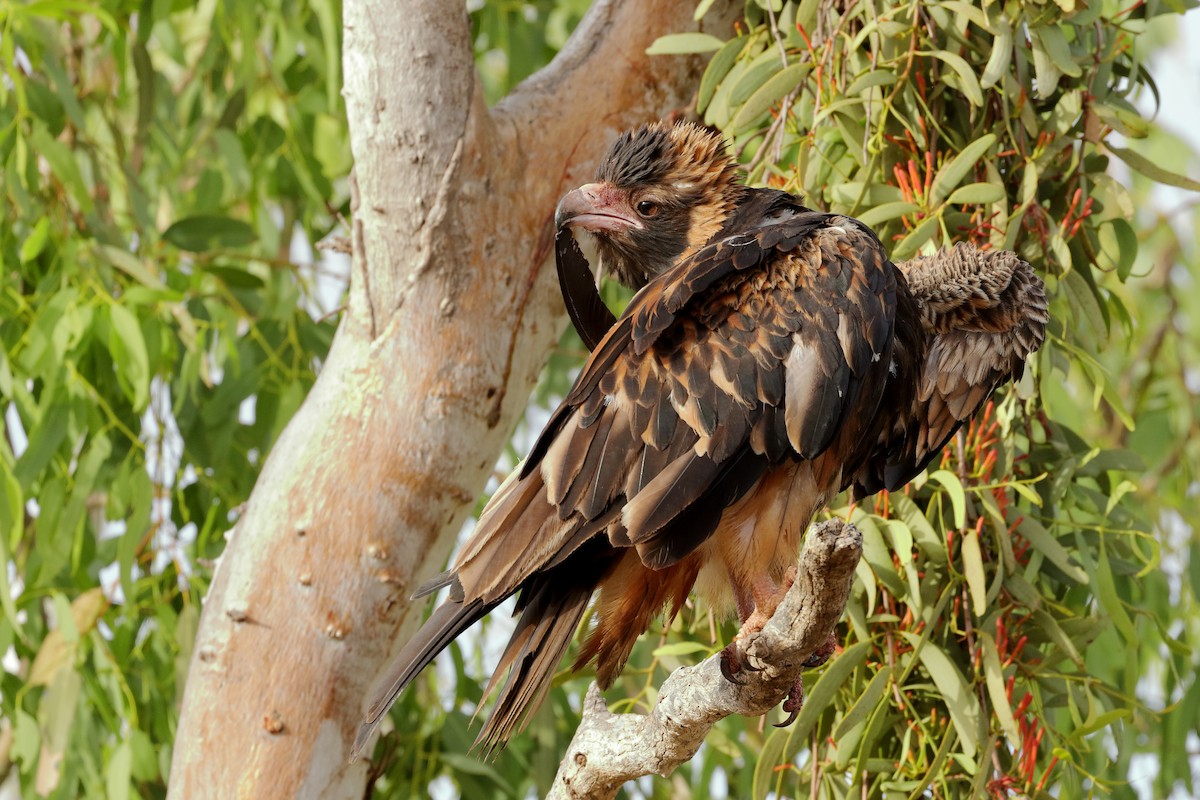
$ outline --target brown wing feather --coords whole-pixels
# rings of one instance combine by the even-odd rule
[[[856,496],[868,495],[883,488],[897,489],[923,470],[965,421],[973,415],[999,385],[1020,377],[1026,358],[1041,346],[1049,317],[1043,284],[1028,264],[1009,251],[981,251],[964,243],[947,250],[899,265],[918,310],[914,318],[927,345],[923,360],[917,366],[917,389],[905,414],[898,414],[877,440],[876,457],[854,478]]]

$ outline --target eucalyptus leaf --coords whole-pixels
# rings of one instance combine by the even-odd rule
[[[668,55],[706,53],[718,50],[725,44],[722,40],[709,34],[701,33],[678,33],[661,36],[647,48],[646,53],[650,55]]]
[[[256,242],[257,236],[250,225],[240,220],[213,215],[199,215],[179,220],[166,229],[162,235],[164,240],[183,250],[202,252],[217,249],[242,247]]]
[[[938,646],[928,641],[923,642],[913,634],[902,632],[903,636],[916,648],[921,662],[929,673],[945,702],[963,747],[963,751],[967,758],[973,758],[981,745],[982,713],[977,699],[954,661]]]
[[[790,65],[774,75],[752,94],[742,106],[737,110],[729,124],[730,130],[736,134],[744,131],[766,113],[773,105],[781,100],[790,92],[797,88],[812,68],[810,64],[800,63]]]

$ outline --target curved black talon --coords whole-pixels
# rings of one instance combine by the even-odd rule
[[[790,726],[797,718],[803,706],[804,700],[804,692],[801,678],[798,677],[793,685],[789,690],[788,694],[782,704],[782,710],[789,713],[787,719],[774,725],[775,727],[782,728]]]
[[[790,711],[789,716],[783,721],[778,723],[774,723],[773,726],[779,728],[785,728],[791,726],[799,716],[800,710],[798,709]]]
[[[733,657],[730,653],[730,649],[726,648],[721,651],[721,675],[725,675],[725,680],[729,681],[733,684],[742,684],[743,681],[737,680],[737,675],[742,669],[734,664]]]
[[[747,666],[742,664],[740,657],[736,651],[736,646],[732,643],[721,650],[720,667],[723,677],[728,681],[737,685],[745,685],[746,681],[737,677]]]
[[[827,641],[815,651],[803,662],[802,666],[809,669],[819,667],[826,663],[829,659],[836,651],[839,640],[835,632],[832,631]]]

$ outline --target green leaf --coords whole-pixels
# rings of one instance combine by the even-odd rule
[[[1088,108],[1105,124],[1109,126],[1122,135],[1131,138],[1146,138],[1153,128],[1153,123],[1141,116],[1136,110],[1123,108],[1119,106],[1093,102]]]
[[[117,558],[120,573],[119,577],[126,603],[135,603],[137,598],[133,572],[136,562],[139,543],[145,538],[150,524],[150,512],[155,491],[153,484],[145,471],[137,471],[128,484],[130,513],[126,517],[126,529],[119,539],[117,550]]]
[[[130,788],[132,765],[132,752],[128,740],[123,740],[112,754],[106,766],[106,787],[108,800],[127,800],[130,796]]]
[[[701,79],[698,92],[697,111],[703,113],[711,100],[717,87],[728,74],[740,55],[746,43],[746,37],[742,36],[730,40],[723,45],[710,61]]]
[[[464,774],[486,778],[496,785],[502,791],[504,796],[511,796],[515,794],[515,790],[498,770],[494,766],[475,757],[459,753],[442,751],[438,756],[441,760],[455,771]]]
[[[182,219],[172,224],[162,235],[164,240],[181,249],[194,252],[201,252],[215,249],[243,247],[257,241],[257,236],[250,225],[240,220],[214,215],[199,215]]]
[[[1042,497],[1028,484],[1021,481],[1013,481],[1003,484],[1003,485],[1011,489],[1035,506],[1040,508],[1043,504]]]
[[[20,482],[4,458],[0,458],[0,501],[0,537],[0,546],[17,547],[24,533],[25,517],[25,502],[23,490]],[[7,563],[6,559],[0,558],[0,563]]]
[[[776,74],[754,93],[738,110],[729,125],[730,131],[736,135],[745,132],[776,103],[797,87],[812,68],[810,64],[793,64]]]
[[[209,264],[204,267],[204,271],[217,277],[228,286],[239,289],[261,289],[266,283],[258,276],[246,269],[215,264]]]
[[[755,800],[765,800],[780,777],[776,768],[784,761],[783,756],[790,737],[790,731],[783,729],[774,729],[763,745],[757,756],[755,763],[751,796]]]
[[[848,207],[857,203],[862,203],[873,207],[888,203],[901,202],[902,196],[899,189],[895,186],[879,184],[872,182],[851,181],[830,186],[830,195],[835,202],[843,206]]]
[[[929,475],[929,479],[942,485],[949,495],[952,502],[954,526],[962,529],[966,523],[966,501],[965,492],[961,482],[955,474],[945,469],[939,469]]]
[[[108,344],[124,388],[132,403],[135,410],[141,410],[147,406],[150,378],[149,359],[143,334],[135,316],[127,309],[118,303],[108,306],[111,323]]]
[[[897,597],[905,597],[907,588],[895,568],[892,558],[892,553],[878,528],[870,518],[854,519],[854,523],[860,530],[863,537],[863,558],[880,581],[885,584],[890,592]]]
[[[985,182],[978,182],[959,187],[952,192],[947,202],[953,204],[986,204],[998,202],[1006,198],[1005,188],[997,184]]]
[[[874,676],[850,709],[846,713],[834,733],[834,738],[840,740],[853,728],[864,720],[878,705],[886,690],[892,674],[892,668],[884,665]]]
[[[988,61],[983,70],[980,83],[982,89],[988,89],[995,85],[1008,70],[1012,55],[1013,45],[1013,37],[1011,31],[1006,31],[995,36],[993,40],[991,53]]]
[[[1073,740],[1081,740],[1093,733],[1109,726],[1118,721],[1131,716],[1132,710],[1128,708],[1116,708],[1092,717],[1070,732],[1066,738]]]
[[[41,745],[41,736],[40,727],[36,719],[18,706],[15,722],[13,729],[14,733],[12,753],[13,759],[29,768],[35,764]]]
[[[36,0],[24,5],[23,12],[28,15],[54,18],[65,21],[73,21],[73,17],[81,15],[95,15],[97,21],[103,25],[111,35],[118,35],[120,28],[111,13],[104,8],[83,0]]]
[[[913,536],[911,530],[901,519],[886,519],[884,523],[884,528],[892,542],[892,547],[897,558],[902,565],[911,564],[913,560]]]
[[[1098,560],[1096,566],[1096,590],[1101,602],[1111,618],[1116,628],[1129,647],[1136,647],[1139,643],[1134,626],[1117,592],[1111,566],[1108,558],[1105,537],[1101,537]]]
[[[806,693],[805,701],[797,720],[794,724],[791,737],[792,741],[805,742],[817,721],[833,702],[839,690],[854,671],[864,664],[872,643],[865,640],[847,648],[843,653],[830,661],[814,687]]]
[[[131,762],[131,774],[134,780],[141,782],[156,780],[160,774],[160,770],[155,754],[154,746],[149,737],[145,732],[139,729],[132,729],[128,740],[132,755]]]
[[[1029,541],[1032,546],[1048,558],[1056,566],[1071,578],[1080,583],[1087,584],[1089,580],[1086,572],[1072,560],[1065,548],[1036,520],[1027,516],[1022,519],[1017,528],[1018,532]]]
[[[15,464],[13,474],[18,480],[23,490],[28,491],[58,451],[67,434],[70,410],[66,403],[54,402],[42,415],[29,434],[27,448]]]
[[[889,502],[897,515],[908,527],[916,544],[929,560],[940,566],[948,562],[944,538],[937,533],[913,500],[901,492],[889,493]]]
[[[932,678],[948,708],[953,723],[962,743],[964,754],[970,759],[974,759],[980,744],[980,733],[982,726],[982,714],[978,701],[958,668],[946,653],[930,640],[922,641],[921,637],[905,631],[899,631],[914,648],[919,648],[918,657]]]
[[[22,244],[19,253],[19,260],[23,263],[28,263],[34,260],[44,249],[48,241],[49,227],[49,219],[44,217],[37,221],[29,235]]]
[[[846,96],[855,96],[875,87],[895,84],[897,77],[895,73],[885,70],[872,70],[862,74],[851,83],[845,90]]]
[[[782,71],[786,66],[781,60],[779,52],[773,48],[769,48],[751,60],[745,69],[730,88],[729,103],[734,106],[740,106],[772,77]]]
[[[911,214],[919,210],[919,206],[910,202],[900,201],[874,206],[857,217],[859,221],[870,227],[876,227],[887,221],[898,218],[907,214]]]
[[[1039,609],[1033,612],[1032,620],[1062,652],[1078,667],[1082,667],[1084,662],[1073,640],[1063,629],[1057,620],[1044,610]]]
[[[1080,270],[1071,270],[1062,277],[1061,284],[1067,297],[1074,316],[1078,320],[1086,319],[1094,334],[1101,337],[1106,337],[1109,331],[1103,312],[1087,280]]]
[[[61,627],[51,630],[43,640],[29,671],[28,683],[33,686],[43,686],[50,685],[62,669],[71,664],[77,648],[79,636],[85,635],[93,629],[108,603],[99,587],[93,587],[79,595],[69,606],[69,613],[63,617],[63,623],[73,625],[75,634],[68,639]]]
[[[656,648],[652,653],[653,657],[660,658],[666,656],[680,656],[700,652],[707,652],[712,649],[710,646],[699,642],[689,641],[683,641],[667,644]]]
[[[1034,36],[1040,39],[1047,55],[1062,74],[1072,77],[1078,77],[1082,75],[1082,69],[1072,56],[1068,42],[1063,30],[1059,25],[1049,25],[1034,31]]]
[[[1020,190],[1020,201],[1023,206],[1034,203],[1037,198],[1039,183],[1039,174],[1036,163],[1031,159],[1025,161]],[[1009,233],[1005,245],[1009,249],[1015,245],[1015,237],[1020,228],[1019,223],[1024,210],[1015,213],[1009,222]]]
[[[647,55],[667,55],[705,53],[719,50],[726,42],[709,34],[694,32],[663,35],[655,40],[646,50]]]
[[[24,501],[20,483],[10,471],[4,460],[0,458],[0,489],[4,490],[0,498],[0,564],[7,565],[11,563],[11,548],[16,546],[24,536]],[[0,605],[6,621],[18,635],[24,638],[23,628],[16,611],[8,569],[0,567]]]
[[[96,248],[97,255],[105,261],[124,272],[142,285],[156,288],[164,287],[162,280],[150,270],[144,262],[133,254],[125,250],[108,245],[98,244]]]
[[[94,205],[92,197],[76,159],[76,154],[62,142],[50,136],[43,126],[37,125],[29,138],[29,142],[40,157],[46,160],[54,177],[68,189],[70,199],[85,213],[91,213]]]
[[[974,69],[960,56],[945,50],[936,50],[929,54],[945,62],[951,68],[958,78],[959,87],[973,106],[979,107],[983,106],[983,93]]]
[[[40,754],[38,783],[45,790],[57,786],[62,777],[63,757],[67,750],[79,710],[82,681],[80,673],[72,668],[59,671],[48,690],[42,694],[39,705],[38,716],[43,730],[42,749]]]
[[[1104,269],[1115,269],[1120,280],[1125,281],[1129,276],[1135,262],[1138,250],[1138,238],[1131,225],[1125,219],[1113,218],[1102,223],[1097,229],[1099,248],[1098,264]]]
[[[1007,695],[1003,670],[996,644],[991,634],[980,629],[977,634],[983,653],[983,664],[986,684],[994,713],[1011,745],[1015,747],[1020,743],[1019,729],[1012,712],[1011,703]]]
[[[1133,150],[1116,146],[1105,142],[1106,149],[1115,155],[1136,171],[1160,183],[1185,189],[1200,192],[1200,181],[1177,174],[1162,167]]]
[[[997,136],[993,133],[988,133],[964,147],[959,153],[938,171],[932,183],[930,201],[934,205],[938,204],[952,192],[973,169],[980,160],[997,143]]]
[[[1017,601],[1030,610],[1036,610],[1042,606],[1042,595],[1038,594],[1038,590],[1032,584],[1015,572],[1011,572],[1004,580],[1004,587]]]
[[[1138,486],[1130,480],[1123,480],[1112,490],[1105,508],[1105,516],[1109,516],[1125,496],[1133,493],[1138,490]]]
[[[931,239],[940,228],[940,218],[936,215],[931,215],[923,220],[892,250],[892,258],[897,261],[903,261],[916,255],[923,245]]]
[[[972,600],[973,612],[977,617],[982,618],[987,610],[987,590],[985,574],[979,538],[976,528],[972,527],[966,530],[962,538],[961,551],[965,576]]]
[[[1062,76],[1061,72],[1048,51],[1040,31],[1033,31],[1030,36],[1033,54],[1034,71],[1036,80],[1036,98],[1041,99],[1050,98],[1054,93]]]

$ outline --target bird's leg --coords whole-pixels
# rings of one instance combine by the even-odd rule
[[[724,677],[732,683],[744,683],[736,676],[743,671],[760,671],[752,666],[741,649],[740,643],[742,639],[760,631],[773,614],[795,580],[797,573],[796,567],[792,566],[786,571],[782,583],[777,584],[767,575],[760,576],[747,588],[734,581],[733,590],[739,618],[742,625],[735,639],[721,651],[721,669]],[[801,677],[797,677],[782,704],[782,710],[789,715],[784,721],[777,723],[775,727],[787,727],[796,720],[802,708],[805,696]],[[823,665],[836,651],[838,640],[836,632],[831,632],[827,642],[812,653],[803,666],[810,669]]]
[[[776,583],[769,574],[763,573],[753,579],[748,589],[734,581],[734,595],[742,625],[737,635],[721,652],[721,668],[723,676],[731,682],[742,683],[736,676],[743,670],[760,671],[749,663],[741,649],[741,641],[747,637],[759,632],[774,613],[782,599],[794,582],[797,573],[796,566],[788,568],[781,583]]]
[[[790,726],[797,718],[803,705],[805,695],[802,680],[798,677],[787,695],[781,706],[783,711],[787,712],[789,716],[781,722],[773,724],[775,727],[782,728]]]
[[[797,718],[803,705],[804,697],[804,691],[801,677],[797,677],[782,705],[782,710],[788,713],[788,717],[784,721],[775,724],[775,727],[789,727]],[[810,655],[808,659],[803,663],[804,667],[809,669],[821,666],[831,657],[836,650],[838,639],[836,631],[831,631],[830,636],[824,644]]]

